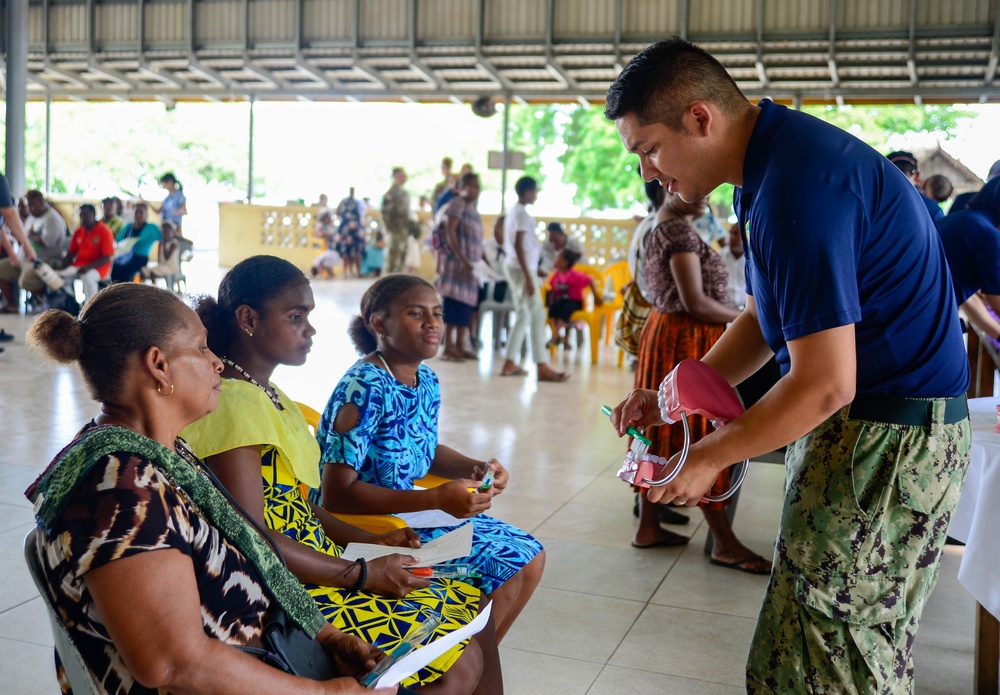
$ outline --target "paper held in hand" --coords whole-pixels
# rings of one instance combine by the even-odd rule
[[[484,607],[473,621],[458,629],[409,653],[395,661],[371,687],[376,688],[387,688],[395,685],[426,666],[435,659],[441,656],[456,644],[480,632],[485,626],[489,618],[492,607],[492,601]],[[471,524],[466,525],[471,528]]]
[[[417,557],[419,561],[415,566],[430,566],[469,556],[472,548],[473,524],[470,522],[438,538],[423,545],[418,549],[371,544],[351,543],[345,548],[342,557],[351,561],[362,558],[367,561],[393,554],[408,554]]]

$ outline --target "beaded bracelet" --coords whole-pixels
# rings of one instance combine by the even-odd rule
[[[351,574],[355,566],[360,568],[359,578],[352,589],[354,592],[362,591],[365,586],[367,578],[367,565],[364,558],[359,558],[353,563],[343,575],[345,578]]]

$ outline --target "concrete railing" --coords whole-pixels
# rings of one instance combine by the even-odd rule
[[[249,256],[261,254],[275,255],[291,262],[305,271],[310,268],[315,257],[324,247],[324,242],[314,235],[315,221],[319,208],[315,206],[275,206],[234,203],[221,203],[219,210],[219,264],[224,267],[230,267]],[[539,238],[544,238],[546,225],[553,221],[563,222],[570,237],[580,240],[585,252],[584,264],[601,267],[625,258],[635,225],[634,219],[611,220],[591,218],[547,218],[538,220]],[[366,220],[371,229],[381,224],[381,213],[377,209],[367,211]],[[421,274],[433,276],[434,270],[430,254],[425,252],[425,261],[421,268]],[[483,215],[484,233],[490,236],[496,214]],[[429,213],[419,212],[417,218],[429,230],[431,217]]]

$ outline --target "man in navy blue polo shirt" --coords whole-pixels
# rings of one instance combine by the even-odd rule
[[[1000,316],[1000,176],[989,181],[972,199],[966,209],[939,219],[935,223],[941,238],[950,269],[957,300],[973,325],[995,341],[1000,341],[1000,324],[985,310],[984,301],[977,293],[982,292],[985,296],[985,304]]]
[[[644,180],[654,179],[685,200],[696,200],[726,181],[732,183],[747,257],[747,307],[703,360],[737,385],[776,355],[783,376],[769,392],[739,418],[691,447],[686,467],[672,483],[649,491],[650,500],[695,505],[725,466],[788,445],[786,490],[774,564],[746,667],[749,693],[900,693],[912,690],[911,648],[924,602],[935,584],[945,532],[964,477],[971,437],[964,394],[970,378],[951,283],[941,243],[915,188],[888,160],[843,130],[768,101],[750,105],[718,60],[677,37],[643,49],[625,68],[608,91],[605,114],[615,122],[626,149],[638,154]],[[630,423],[651,427],[663,423],[654,391],[635,390],[611,414],[620,435]]]

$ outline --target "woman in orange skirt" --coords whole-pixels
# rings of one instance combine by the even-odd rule
[[[677,195],[668,193],[658,213],[656,228],[646,238],[643,256],[652,310],[641,335],[635,387],[656,390],[663,378],[683,359],[701,359],[722,335],[726,325],[741,313],[728,303],[728,273],[725,263],[695,232],[691,222],[706,211],[707,197],[688,204]],[[714,539],[711,563],[752,573],[768,574],[771,563],[742,544],[734,534],[725,513],[726,503],[702,503],[701,507]],[[659,522],[660,508],[640,495],[640,520],[632,545],[638,548],[686,544],[689,539],[662,528]],[[652,440],[649,452],[668,459],[682,449],[684,437],[681,423],[649,429],[645,435]],[[710,425],[703,417],[695,416],[689,419],[692,441],[697,441],[709,433]],[[711,494],[719,494],[729,488],[729,469],[719,475]]]

